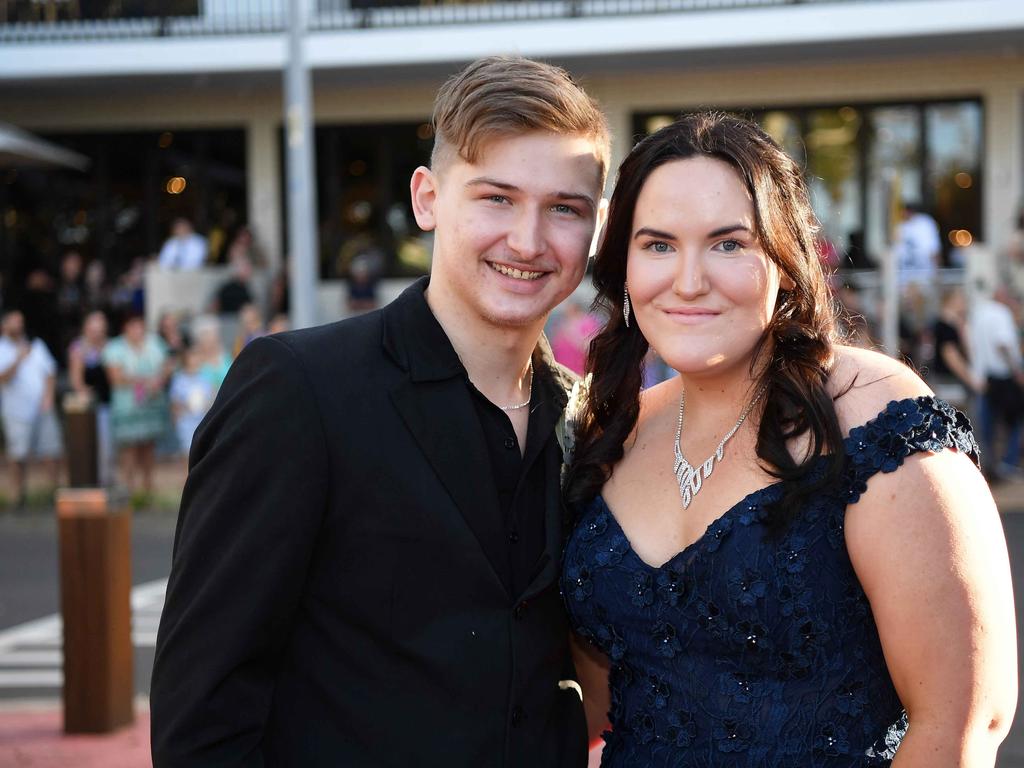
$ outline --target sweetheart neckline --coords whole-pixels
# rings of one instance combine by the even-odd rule
[[[726,519],[731,517],[738,509],[754,497],[780,487],[784,481],[777,481],[768,485],[755,489],[740,499],[711,521],[702,534],[676,553],[672,555],[661,565],[653,565],[640,556],[626,532],[602,494],[598,494],[595,498],[600,504],[623,538],[628,548],[638,562],[652,571],[659,572],[664,570],[677,560],[689,553],[708,538],[715,533],[714,529]]]

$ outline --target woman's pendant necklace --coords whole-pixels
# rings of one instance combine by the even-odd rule
[[[685,404],[685,390],[681,392],[674,446],[674,469],[684,510],[689,507],[693,499],[703,486],[703,482],[711,476],[716,463],[723,459],[725,446],[742,425],[754,406],[764,393],[766,386],[762,386],[743,410],[734,426],[723,438],[713,453],[698,467],[691,465],[682,453],[680,444]]]

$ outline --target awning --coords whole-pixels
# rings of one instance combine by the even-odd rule
[[[87,157],[54,144],[9,124],[0,122],[0,168],[35,166],[59,166],[72,168],[81,171],[86,171],[92,162]]]

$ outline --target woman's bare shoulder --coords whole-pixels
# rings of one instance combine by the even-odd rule
[[[846,346],[836,346],[833,367],[829,376],[828,389],[834,400],[841,428],[845,431],[865,423],[879,414],[889,402],[934,394],[924,381],[907,365],[879,352]]]

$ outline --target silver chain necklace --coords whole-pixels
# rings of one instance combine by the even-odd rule
[[[520,403],[516,404],[501,406],[497,406],[503,411],[507,412],[521,409],[529,405],[532,398],[532,389],[534,378],[534,371],[531,357],[528,364],[529,386],[526,400]]]
[[[689,507],[693,499],[703,486],[703,482],[711,476],[715,464],[723,459],[725,445],[736,433],[767,388],[762,386],[743,410],[734,426],[723,438],[713,453],[698,468],[691,465],[682,453],[680,444],[685,404],[685,390],[681,393],[674,447],[674,469],[684,510]]]

